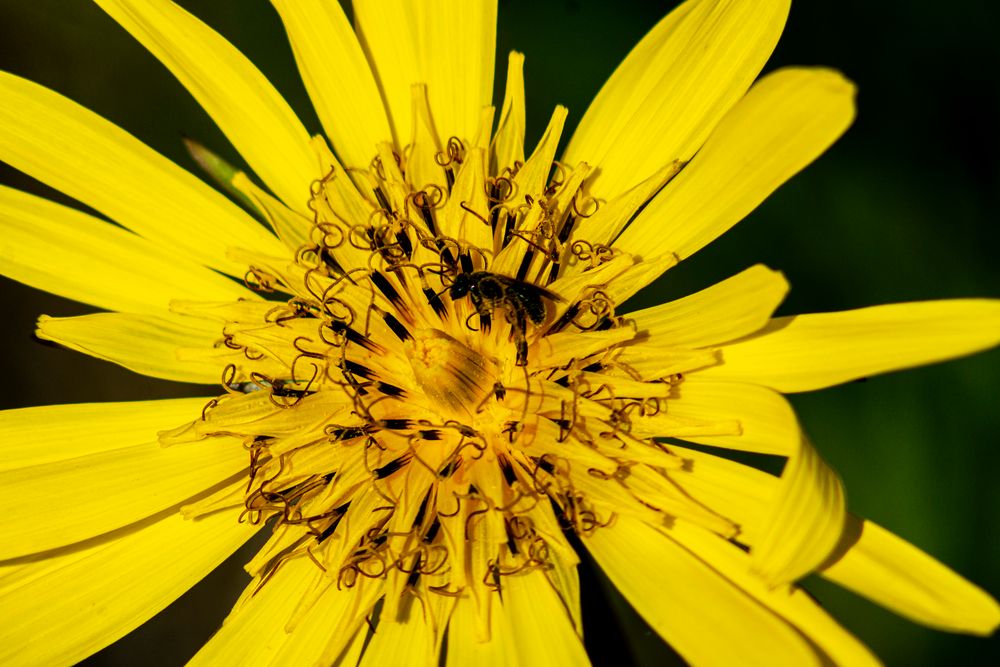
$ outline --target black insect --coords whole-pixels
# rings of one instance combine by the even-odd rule
[[[517,348],[517,366],[525,366],[527,361],[527,350],[526,333],[528,320],[535,325],[542,324],[546,315],[546,301],[563,301],[560,296],[542,287],[506,276],[486,271],[464,272],[455,276],[449,289],[449,294],[453,301],[469,296],[480,317],[489,316],[498,309],[502,310],[510,323]]]

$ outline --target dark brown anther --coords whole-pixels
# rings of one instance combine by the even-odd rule
[[[379,381],[375,383],[376,390],[388,396],[404,398],[407,396],[406,390],[385,382]]]
[[[368,379],[372,379],[376,376],[373,370],[363,365],[345,358],[343,362],[343,371],[352,375],[362,377]]]
[[[397,419],[384,419],[377,422],[380,427],[387,430],[404,431],[413,428],[415,424],[413,420],[409,419],[395,418]]]
[[[514,483],[518,481],[512,464],[506,456],[498,456],[497,460],[506,483],[509,486],[513,486]]]
[[[521,281],[525,281],[529,269],[535,257],[535,251],[530,247],[523,256],[516,273],[517,280]]]
[[[404,455],[373,471],[376,479],[384,479],[392,475],[400,470],[410,462],[409,456]]]
[[[455,473],[460,465],[462,460],[460,456],[455,456],[437,471],[437,476],[441,479],[446,479]]]
[[[374,271],[370,274],[370,278],[375,287],[398,309],[405,305],[402,298],[398,292],[384,275],[378,271]]]

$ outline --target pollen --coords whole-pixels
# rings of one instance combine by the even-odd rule
[[[422,329],[415,332],[414,338],[403,346],[413,372],[415,383],[437,408],[437,412],[445,418],[470,419],[476,410],[492,392],[496,382],[497,362],[483,353],[459,342],[443,331],[436,329]]]

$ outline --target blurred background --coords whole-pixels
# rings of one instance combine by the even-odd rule
[[[995,35],[1000,14],[993,3],[975,0],[812,1],[795,3],[783,38],[766,69],[792,64],[825,65],[839,69],[859,85],[859,116],[853,128],[829,153],[790,182],[736,228],[655,285],[656,301],[688,294],[760,261],[785,272],[794,287],[780,314],[846,309],[888,302],[953,297],[1000,297],[1000,48]],[[851,510],[882,523],[1000,597],[1000,398],[1000,351],[791,398],[818,449],[845,479]],[[194,137],[236,164],[239,158],[182,87],[126,33],[86,0],[0,0],[0,68],[45,84],[109,118],[183,166],[198,171],[181,146],[181,136]],[[507,50],[526,53],[529,147],[538,138],[555,103],[568,105],[573,128],[607,76],[653,23],[677,3],[628,0],[500,0],[497,101],[501,101]],[[6,326],[0,330],[4,351],[0,403],[11,408],[54,403],[155,398],[205,393],[205,389],[147,379],[68,351],[39,345],[30,338],[37,314],[81,315],[90,309],[5,280],[0,285]],[[177,664],[186,660],[215,629],[246,580],[240,569],[251,553],[245,550],[148,624],[86,662],[90,665]],[[839,619],[891,665],[1000,664],[1000,640],[949,635],[918,627],[832,586],[809,580],[808,589]],[[275,12],[266,0],[187,0],[180,2],[227,37],[249,56],[287,97],[311,131],[319,131]],[[585,574],[586,636],[596,664],[671,664],[659,642],[590,571]],[[0,181],[65,202],[65,197],[0,164]]]

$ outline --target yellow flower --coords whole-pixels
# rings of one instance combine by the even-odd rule
[[[980,300],[916,303],[771,319],[788,286],[780,274],[760,265],[678,301],[629,313],[622,308],[629,297],[728,229],[838,138],[853,119],[853,86],[829,69],[783,69],[754,82],[785,24],[787,0],[688,1],[656,25],[607,82],[556,162],[566,111],[558,107],[537,147],[524,152],[523,55],[511,53],[503,105],[492,107],[496,6],[488,2],[355,1],[356,33],[335,2],[274,0],[326,136],[310,138],[289,107],[247,59],[207,26],[166,0],[97,0],[178,77],[238,149],[262,185],[193,143],[195,157],[266,219],[273,234],[234,204],[107,121],[51,91],[10,74],[0,74],[0,158],[132,230],[9,188],[0,190],[4,275],[111,312],[39,320],[37,336],[156,378],[224,386],[204,398],[31,408],[3,413],[0,479],[5,509],[0,554],[0,655],[4,664],[71,664],[129,632],[195,583],[260,529],[271,536],[247,568],[254,578],[225,623],[194,659],[197,664],[437,664],[443,651],[447,664],[584,664],[577,564],[585,549],[656,632],[692,664],[875,664],[876,658],[794,583],[815,572],[915,621],[946,630],[988,634],[1000,623],[1000,610],[990,596],[883,528],[847,513],[841,483],[807,441],[783,395],[979,351],[1000,341],[1000,301]],[[723,450],[768,454],[786,460],[779,476],[733,461]]]

